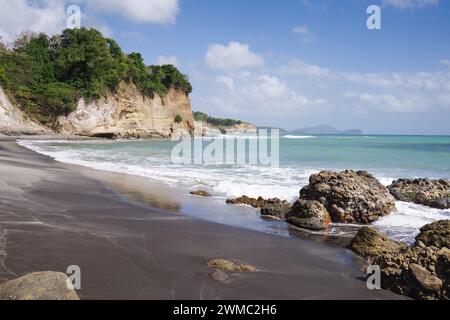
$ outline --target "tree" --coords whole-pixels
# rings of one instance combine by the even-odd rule
[[[175,122],[177,123],[181,123],[183,121],[183,117],[181,115],[177,114],[175,118]]]

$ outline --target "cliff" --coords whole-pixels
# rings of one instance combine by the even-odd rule
[[[227,133],[229,134],[252,133],[256,133],[257,129],[255,125],[248,123],[244,122],[230,126],[224,126],[212,125],[202,121],[196,121],[195,132],[195,137],[208,136],[215,136]]]
[[[7,96],[2,88],[0,86],[0,134],[15,135],[19,135],[23,134],[28,135],[49,133],[50,130],[38,124],[33,121],[24,113],[18,108],[13,105]]]
[[[167,94],[161,97],[156,93],[153,97],[143,96],[135,85],[121,83],[115,93],[109,93],[98,100],[88,103],[83,99],[79,100],[76,110],[67,116],[59,117],[56,131],[61,134],[113,138],[169,138],[174,136],[193,135],[193,118],[189,96],[181,90],[170,89]],[[33,121],[17,107],[12,104],[2,89],[0,87],[0,133],[13,135],[22,134],[47,134],[53,131]],[[182,120],[176,119],[179,114]]]
[[[98,100],[88,103],[82,98],[78,103],[77,109],[67,116],[58,117],[59,129],[60,133],[88,136],[114,138],[168,138],[182,135],[193,134],[193,118],[189,96],[181,90],[170,89],[167,94],[162,97],[155,93],[153,97],[143,96],[135,85],[121,82],[115,93],[109,93]],[[179,114],[180,119],[176,119]]]

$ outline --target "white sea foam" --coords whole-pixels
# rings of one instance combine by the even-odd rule
[[[208,190],[221,199],[245,195],[255,197],[261,196],[265,198],[276,197],[290,201],[297,199],[301,188],[308,184],[309,175],[319,172],[320,168],[303,168],[296,166],[284,166],[277,168],[247,165],[243,166],[209,166],[177,165],[170,162],[169,153],[165,154],[151,151],[136,153],[136,150],[116,149],[104,146],[112,142],[96,142],[104,147],[99,148],[91,146],[92,142],[82,141],[61,141],[64,146],[54,141],[20,141],[19,144],[40,153],[50,156],[58,161],[85,166],[100,170],[123,173],[144,177],[165,183],[171,186],[188,188],[192,190],[197,188]],[[397,211],[377,221],[374,225],[395,239],[412,242],[422,226],[428,223],[442,219],[450,219],[450,210],[439,210],[409,203],[397,202]],[[396,177],[390,177],[386,175],[376,175],[383,185],[389,185]]]
[[[283,137],[283,138],[288,139],[298,140],[307,139],[313,139],[317,138],[314,136],[304,136],[290,135],[286,135],[284,136]]]

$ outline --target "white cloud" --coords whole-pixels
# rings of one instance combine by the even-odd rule
[[[234,90],[234,79],[230,77],[226,76],[217,76],[216,79],[217,82],[223,84],[229,91],[233,92]]]
[[[446,59],[444,59],[440,61],[440,63],[445,65],[450,66],[450,60]]]
[[[387,6],[391,6],[395,8],[402,9],[409,9],[418,7],[422,7],[434,5],[438,5],[439,4],[439,0],[383,0],[383,4]]]
[[[314,36],[310,31],[307,25],[300,25],[302,26],[297,26],[292,29],[292,32],[302,37],[303,42],[308,43],[314,41],[315,37]]]
[[[130,0],[126,1],[118,0],[43,0],[36,1],[18,0],[0,0],[0,36],[6,42],[10,43],[19,35],[26,30],[34,32],[44,32],[50,35],[59,33],[66,28],[66,6],[73,4],[83,5],[82,24],[84,26],[94,27],[102,31],[106,36],[110,36],[112,32],[107,25],[100,21],[95,13],[110,13],[119,15],[134,22],[166,24],[175,22],[177,15],[179,11],[178,0]]]
[[[56,0],[45,0],[41,1],[41,6],[38,6],[36,2],[29,2],[25,0],[0,0],[0,35],[4,42],[11,42],[24,31],[27,30],[34,32],[44,32],[51,35],[56,34],[65,28],[66,18],[64,2]]]
[[[179,60],[174,56],[167,56],[161,55],[157,57],[156,64],[159,65],[166,65],[170,64],[175,66],[178,67],[180,66]]]
[[[126,1],[120,0],[79,0],[79,2],[86,4],[88,10],[92,9],[98,12],[106,12],[116,14],[135,22],[146,23],[156,23],[161,24],[174,23],[179,12],[178,0],[130,0]]]
[[[321,77],[329,75],[329,70],[321,67],[317,65],[309,64],[300,59],[294,59],[296,58],[290,60],[287,64],[279,68],[278,73],[286,75],[296,75],[314,77]]]
[[[228,45],[214,44],[209,45],[205,58],[205,62],[207,66],[213,69],[228,70],[247,68],[260,67],[264,65],[264,60],[262,56],[252,52],[247,44],[242,44],[238,42],[229,42]]]

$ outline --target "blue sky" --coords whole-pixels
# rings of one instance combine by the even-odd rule
[[[438,0],[278,0],[127,0],[78,0],[65,2],[65,6],[76,3],[83,11],[82,25],[95,27],[117,40],[127,52],[140,51],[148,64],[173,62],[189,76],[194,87],[191,97],[194,110],[204,111],[216,116],[240,118],[261,125],[272,125],[290,129],[321,124],[330,124],[342,129],[360,128],[369,133],[424,134],[450,134],[450,1]],[[0,15],[0,37],[11,39],[23,29],[55,33],[64,28],[64,3],[54,0],[27,1],[23,0],[0,0],[3,9]],[[370,30],[366,27],[367,7],[372,4],[380,5],[382,30]],[[6,25],[7,18],[15,20]]]

